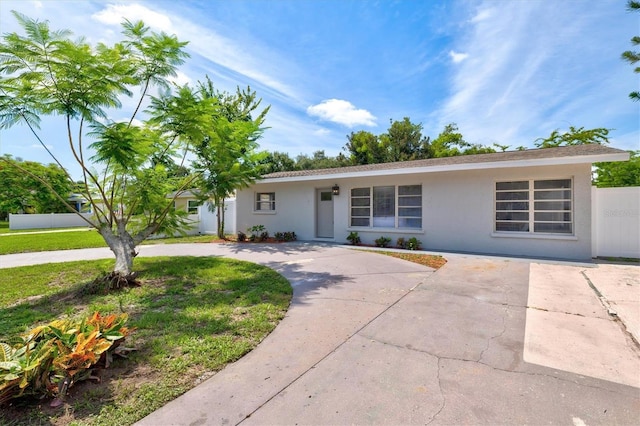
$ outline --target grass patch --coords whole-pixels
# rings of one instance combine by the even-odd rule
[[[283,318],[289,305],[292,292],[291,286],[281,275],[265,267],[246,262],[213,257],[137,258],[136,264],[142,286],[104,295],[84,295],[81,290],[88,281],[113,267],[113,260],[85,261],[4,269],[0,278],[0,340],[11,341],[36,324],[62,317],[78,317],[98,311],[104,314],[126,312],[130,317],[128,325],[138,329],[126,340],[125,346],[137,348],[127,360],[116,360],[109,369],[103,370],[101,383],[82,382],[72,387],[64,406],[55,410],[48,407],[48,402],[25,399],[13,401],[11,405],[0,410],[0,424],[131,424],[178,396],[254,348]]]
[[[107,246],[102,236],[95,230],[84,230],[82,231],[71,231],[46,233],[8,234],[0,237],[0,255],[9,254],[59,250],[90,248],[103,247]],[[194,236],[176,237],[158,239],[151,239],[147,240],[142,244],[169,244],[182,243],[215,242],[219,241],[218,236],[208,235],[198,235]]]
[[[422,254],[411,252],[402,252],[380,251],[368,251],[370,252],[382,254],[393,257],[401,259],[426,266],[434,269],[438,269],[446,264],[447,260],[443,257],[438,255],[432,255]]]

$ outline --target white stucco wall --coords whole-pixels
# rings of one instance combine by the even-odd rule
[[[272,233],[279,231],[295,231],[300,240],[315,240],[315,189],[328,188],[337,183],[340,187],[340,195],[334,197],[334,242],[343,243],[350,231],[358,231],[363,243],[372,244],[375,239],[383,235],[392,238],[392,245],[399,236],[407,238],[414,236],[421,241],[424,249],[574,259],[589,259],[591,255],[591,168],[589,164],[511,168],[448,172],[428,173],[409,175],[340,179],[330,179],[300,182],[259,183],[237,194],[237,229],[242,231],[251,226],[262,224]],[[574,214],[574,236],[515,235],[501,236],[493,233],[495,181],[530,179],[553,179],[558,178],[573,178]],[[393,185],[408,185],[422,184],[423,230],[408,230],[369,228],[348,228],[350,188],[366,186]],[[276,192],[276,213],[254,212],[255,192]]]

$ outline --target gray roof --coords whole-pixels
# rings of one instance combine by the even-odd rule
[[[400,162],[361,165],[335,168],[279,172],[263,175],[262,179],[273,179],[309,176],[319,176],[352,173],[400,169],[423,168],[485,163],[553,159],[560,159],[570,157],[585,157],[585,163],[603,161],[595,157],[592,161],[587,158],[613,154],[625,154],[626,151],[597,144],[578,145],[539,149],[534,149],[470,155],[463,155],[451,157],[437,158]]]

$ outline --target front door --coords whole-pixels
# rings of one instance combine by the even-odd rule
[[[324,189],[316,189],[316,236],[322,238],[334,238],[334,225],[333,221],[334,215],[333,196],[331,188]]]

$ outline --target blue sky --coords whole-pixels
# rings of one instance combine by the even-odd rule
[[[435,138],[447,123],[456,122],[468,142],[533,147],[534,140],[570,126],[611,128],[611,145],[623,149],[640,149],[640,103],[629,101],[628,93],[639,88],[639,80],[629,64],[620,60],[621,52],[631,49],[630,38],[640,34],[640,14],[626,11],[626,0],[572,1],[523,0],[355,1],[278,0],[105,2],[77,1],[0,1],[0,26],[2,33],[20,31],[11,13],[12,9],[41,20],[48,19],[52,28],[68,28],[92,42],[118,40],[122,18],[141,19],[154,29],[171,33],[188,42],[191,58],[181,67],[177,83],[194,83],[208,74],[219,89],[234,91],[236,86],[250,85],[271,109],[265,123],[269,127],[260,142],[262,149],[288,152],[291,156],[323,149],[329,155],[339,154],[350,131],[367,130],[377,134],[385,132],[391,120],[401,120],[404,116],[424,125],[424,134]],[[22,125],[0,132],[0,152],[44,163],[51,162]],[[58,119],[43,121],[42,129],[46,143],[72,173],[76,174]],[[111,115],[116,120],[126,117],[133,100]]]

